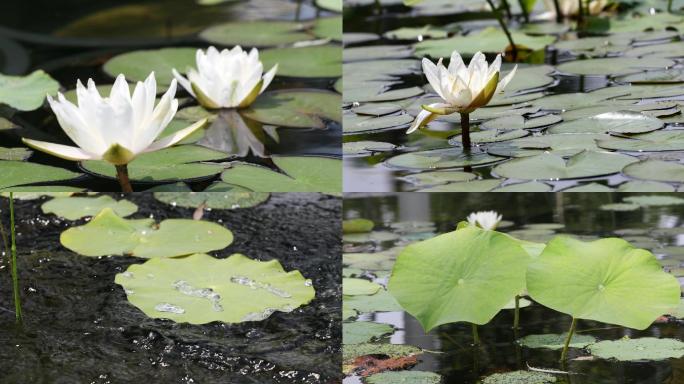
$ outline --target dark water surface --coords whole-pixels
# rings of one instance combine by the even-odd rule
[[[340,233],[341,200],[325,194],[274,194],[268,202],[254,208],[205,211],[204,220],[220,223],[231,230],[235,238],[228,248],[211,254],[221,259],[237,252],[259,260],[278,259],[286,271],[297,269],[313,282],[317,297],[312,302],[289,313],[277,312],[264,321],[235,324],[212,323],[204,325],[177,324],[170,321],[149,318],[128,302],[122,288],[114,282],[114,276],[132,264],[145,261],[134,257],[109,257],[95,258],[80,256],[65,249],[59,244],[59,234],[70,226],[82,224],[43,214],[39,207],[45,200],[17,202],[18,262],[23,306],[24,328],[15,327],[10,276],[7,256],[2,257],[0,287],[0,383],[292,383],[339,383],[341,361],[339,346],[341,342]],[[149,194],[135,194],[127,197],[140,208],[133,218],[153,217],[159,221],[168,218],[192,218],[193,209],[174,207],[158,202]],[[0,217],[8,229],[7,199],[0,199]]]
[[[377,252],[450,231],[471,212],[481,210],[496,210],[515,224],[500,231],[509,232],[534,223],[559,223],[565,226],[556,232],[588,237],[613,237],[631,232],[635,236],[645,236],[653,240],[651,251],[662,260],[672,259],[661,248],[668,246],[684,246],[684,205],[642,208],[631,212],[612,212],[599,210],[600,205],[619,202],[630,194],[596,193],[490,193],[485,195],[473,193],[396,193],[383,195],[345,194],[344,219],[361,217],[373,220],[376,224],[375,230],[391,230],[390,225],[398,223],[419,222],[419,226],[425,227],[430,223],[434,224],[435,231],[403,234],[397,241],[361,245],[345,243],[345,252]],[[444,383],[471,384],[490,374],[534,367],[559,370],[558,361],[561,351],[521,348],[515,342],[512,328],[513,310],[503,310],[487,325],[478,327],[483,346],[475,351],[471,346],[472,338],[470,325],[463,323],[443,325],[426,335],[418,322],[406,312],[381,312],[361,315],[358,320],[392,324],[397,330],[386,342],[413,345],[429,351],[419,356],[419,363],[412,369],[436,372],[444,377]],[[599,359],[587,360],[570,360],[567,370],[577,374],[558,377],[559,383],[586,384],[626,383],[631,384],[676,384],[684,382],[684,358],[653,362],[619,362]],[[598,322],[579,320],[577,329],[600,340],[614,340],[624,336],[684,339],[684,326],[675,320],[655,324],[642,332]],[[521,308],[520,335],[568,332],[571,317],[533,303],[530,307]],[[570,349],[569,359],[589,355],[577,349]],[[360,383],[360,377],[352,376],[344,380],[345,384]],[[669,235],[658,234],[658,228],[668,228]],[[379,283],[386,284],[387,276],[374,279]],[[642,238],[643,243],[651,242]]]

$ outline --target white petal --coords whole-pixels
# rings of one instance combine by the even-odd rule
[[[443,83],[445,79],[443,75],[441,75],[443,71],[445,71],[444,67],[441,63],[441,59],[439,60],[437,65],[436,65],[426,58],[422,58],[422,63],[423,71],[429,83],[432,87],[435,92],[443,99],[446,99],[443,90]]]
[[[499,81],[496,92],[503,92],[505,88],[515,75],[517,68],[517,64],[504,78]]]
[[[272,81],[274,77],[276,74],[278,68],[278,64],[276,63],[268,72],[263,75],[262,79],[263,81],[260,93],[263,93],[264,91]]]
[[[23,138],[22,141],[30,147],[43,152],[65,159],[74,161],[93,160],[98,160],[102,157],[88,153],[80,148],[47,142],[28,139]]]
[[[173,145],[179,142],[191,134],[198,129],[202,128],[206,123],[208,119],[205,118],[188,127],[184,128],[153,143],[147,148],[142,152],[151,152],[159,150]]]
[[[172,71],[175,78],[182,87],[190,94],[194,97],[196,96],[193,91],[192,88],[191,84],[189,80],[183,76],[174,68]]]
[[[78,108],[70,102],[59,92],[58,97],[59,101],[54,100],[51,96],[47,95],[48,102],[63,130],[72,141],[78,146],[82,148],[86,148],[90,153],[100,153],[106,150],[107,146],[102,137],[100,137],[98,131],[88,126],[84,120]],[[82,96],[85,98],[88,96]]]

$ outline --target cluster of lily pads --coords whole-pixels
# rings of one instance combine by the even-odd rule
[[[342,28],[341,1],[319,1],[317,12],[308,12],[300,21],[297,7],[287,7],[290,21],[274,7],[272,15],[262,12],[265,20],[246,15],[243,20],[218,22],[212,16],[210,25],[186,30],[194,38],[193,47],[179,46],[128,51],[103,59],[102,72],[118,82],[89,82],[87,89],[68,89],[77,83],[61,84],[41,69],[25,76],[0,75],[0,134],[4,139],[0,152],[0,190],[80,191],[100,188],[97,182],[85,177],[84,173],[101,179],[129,177],[131,183],[142,188],[159,187],[163,190],[188,191],[192,188],[213,191],[339,191],[341,187],[341,162],[328,144],[321,149],[316,136],[337,136],[340,120],[341,33]],[[123,15],[135,15],[144,10],[123,6],[98,13],[55,32],[59,36],[73,37],[91,30],[96,25],[106,29]],[[29,146],[66,159],[79,161],[79,167],[60,162],[55,166],[51,157],[41,157],[20,144],[22,137]],[[203,2],[209,13],[222,14],[225,1]],[[30,112],[46,110],[40,126],[34,126],[26,117]],[[312,137],[312,144],[292,144],[289,136],[302,137],[298,130]],[[132,124],[129,115],[115,112],[126,98],[132,105]],[[144,82],[145,93],[138,89],[131,95],[126,82]],[[47,113],[46,101],[65,88],[64,96],[50,102],[54,113]],[[265,11],[269,7],[255,0],[252,9]],[[165,92],[154,111],[156,92]],[[175,99],[176,80],[183,95]],[[56,119],[66,134],[54,129]],[[126,36],[124,30],[110,36]],[[240,5],[246,9],[251,1]],[[280,148],[281,138],[287,143]],[[77,145],[65,147],[70,141]]]
[[[683,227],[661,228],[628,228],[615,230],[612,237],[558,234],[565,225],[554,223],[529,224],[513,230],[514,222],[489,220],[486,214],[468,218],[469,222],[460,223],[455,231],[436,235],[437,229],[432,222],[393,222],[383,229],[366,219],[345,220],[343,336],[345,373],[362,377],[366,383],[395,382],[391,379],[420,383],[441,383],[442,377],[436,373],[410,370],[422,353],[431,353],[416,346],[388,343],[386,337],[399,330],[388,323],[370,321],[375,313],[404,311],[416,318],[427,332],[443,324],[464,322],[473,324],[474,345],[479,343],[476,326],[489,323],[498,313],[513,311],[515,342],[524,347],[561,350],[561,366],[565,366],[567,350],[573,348],[580,353],[587,351],[595,358],[627,361],[668,359],[684,357],[684,343],[675,339],[649,337],[600,341],[587,332],[575,333],[578,320],[585,319],[642,330],[667,316],[679,319],[683,318],[680,279],[682,275],[682,247],[668,244],[684,231]],[[519,335],[519,312],[532,305],[541,305],[570,316],[573,322],[568,333]],[[527,382],[551,383],[556,381],[555,373],[566,374],[558,369],[532,369],[497,374],[484,378],[482,383]],[[672,196],[646,195],[625,198],[629,203],[641,208],[684,205],[684,199]],[[375,365],[367,364],[372,356],[383,360]],[[506,233],[493,229],[492,223]]]
[[[193,219],[168,219],[158,222],[151,218],[127,218],[137,212],[138,208],[133,202],[124,199],[117,200],[108,195],[96,196],[75,196],[68,193],[52,193],[53,198],[42,204],[41,211],[72,221],[79,221],[60,234],[60,242],[66,248],[85,257],[121,256],[148,259],[143,263],[132,263],[126,270],[116,275],[114,282],[122,287],[130,303],[152,318],[168,319],[180,323],[203,324],[215,321],[233,323],[264,320],[276,312],[289,312],[310,302],[315,297],[315,291],[311,280],[304,278],[298,270],[286,272],[278,260],[259,261],[237,253],[225,258],[217,258],[206,253],[223,249],[233,242],[233,233],[220,224],[202,220],[200,216]],[[197,193],[157,192],[155,198],[172,206],[196,207],[200,212],[204,209],[229,209],[252,207],[270,198],[268,193]],[[28,199],[37,198],[37,194],[17,193],[18,198]]]
[[[402,6],[394,1],[379,1],[383,8],[395,11],[383,17],[392,18],[402,14],[408,26],[385,31],[382,35],[366,32],[366,23],[351,23],[344,35],[344,104],[343,119],[345,164],[351,181],[345,190],[361,191],[363,187],[352,182],[356,174],[395,180],[378,188],[426,191],[577,191],[594,192],[617,191],[675,192],[684,182],[682,119],[681,102],[684,91],[680,58],[684,56],[684,43],[680,40],[684,25],[684,14],[668,13],[666,1],[601,2],[604,6],[581,23],[574,17],[558,22],[546,18],[542,2],[520,2],[534,5],[525,16],[517,1],[509,1],[512,17],[505,23],[518,50],[517,71],[503,93],[495,95],[487,105],[470,112],[472,151],[461,144],[461,114],[441,115],[410,136],[404,133],[421,111],[443,101],[422,76],[420,58],[448,60],[454,50],[467,60],[479,51],[492,55],[503,52],[510,62],[510,42],[485,1],[466,1],[445,5],[443,1],[427,0]],[[371,22],[377,18],[370,3],[347,1],[357,18]],[[439,17],[450,24],[419,26],[428,16]],[[512,63],[503,63],[503,74],[513,68]]]

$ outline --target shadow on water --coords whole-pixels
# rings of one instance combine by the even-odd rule
[[[277,312],[264,321],[235,324],[212,323],[203,325],[177,324],[170,321],[149,318],[128,302],[122,288],[113,282],[115,274],[123,271],[130,265],[145,260],[129,257],[84,258],[67,250],[59,244],[59,234],[75,223],[41,213],[40,206],[45,200],[16,202],[20,279],[24,319],[23,330],[15,328],[10,284],[0,283],[0,382],[5,383],[219,383],[293,383],[330,384],[339,382],[341,332],[340,327],[341,290],[338,282],[340,278],[340,233],[337,223],[341,212],[341,199],[317,194],[274,194],[269,201],[254,208],[206,211],[204,219],[218,223],[232,230],[235,240],[228,248],[211,254],[221,259],[237,252],[259,260],[278,259],[286,270],[299,269],[305,277],[312,279],[317,292],[314,301],[288,314]],[[134,194],[126,197],[138,205],[139,211],[133,217],[152,217],[159,221],[168,218],[191,218],[194,210],[166,205],[154,199],[151,194]],[[0,217],[7,228],[7,199],[0,199]],[[0,270],[9,278],[7,257],[3,256]]]
[[[684,245],[684,205],[649,207],[630,212],[615,212],[600,210],[601,205],[619,202],[630,194],[602,193],[488,193],[485,199],[480,193],[396,193],[383,195],[345,194],[344,219],[365,218],[373,220],[379,230],[390,230],[390,224],[416,222],[425,227],[434,223],[435,232],[406,234],[394,242],[365,245],[363,250],[351,250],[356,244],[345,243],[345,252],[377,252],[433,235],[450,231],[471,212],[481,210],[495,210],[514,225],[500,230],[507,232],[535,223],[559,223],[565,226],[556,232],[591,237],[615,237],[617,233],[642,232],[657,242],[652,252],[663,260],[669,259],[657,248]],[[531,367],[557,370],[560,351],[522,348],[516,344],[512,328],[513,311],[503,310],[489,324],[478,327],[482,345],[476,352],[471,346],[472,338],[470,324],[460,323],[443,325],[426,334],[416,319],[404,312],[380,312],[360,315],[359,320],[392,324],[398,330],[388,338],[390,343],[413,345],[432,352],[423,353],[413,370],[436,372],[444,377],[443,383],[475,384],[484,376]],[[631,384],[674,384],[684,382],[684,358],[653,362],[620,362],[598,359],[587,359],[588,353],[571,348],[567,370],[576,374],[558,377],[559,383],[586,384],[626,383]],[[684,338],[684,329],[678,321],[657,322],[643,332],[596,322],[580,320],[577,327],[580,333],[589,334],[600,340],[614,340],[624,336],[637,337]],[[571,317],[534,304],[521,309],[520,335],[567,332],[571,322]],[[650,234],[656,228],[681,228],[680,232],[666,236]],[[345,384],[362,383],[359,377],[351,376],[344,380]],[[386,277],[375,281],[386,285]]]

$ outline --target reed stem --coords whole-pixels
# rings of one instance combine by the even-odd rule
[[[13,192],[10,192],[9,204],[10,206],[10,221],[11,243],[11,271],[13,283],[13,289],[15,309],[16,324],[22,324],[22,315],[19,289],[19,285],[17,267],[17,258],[16,237],[15,220],[14,215]]]

